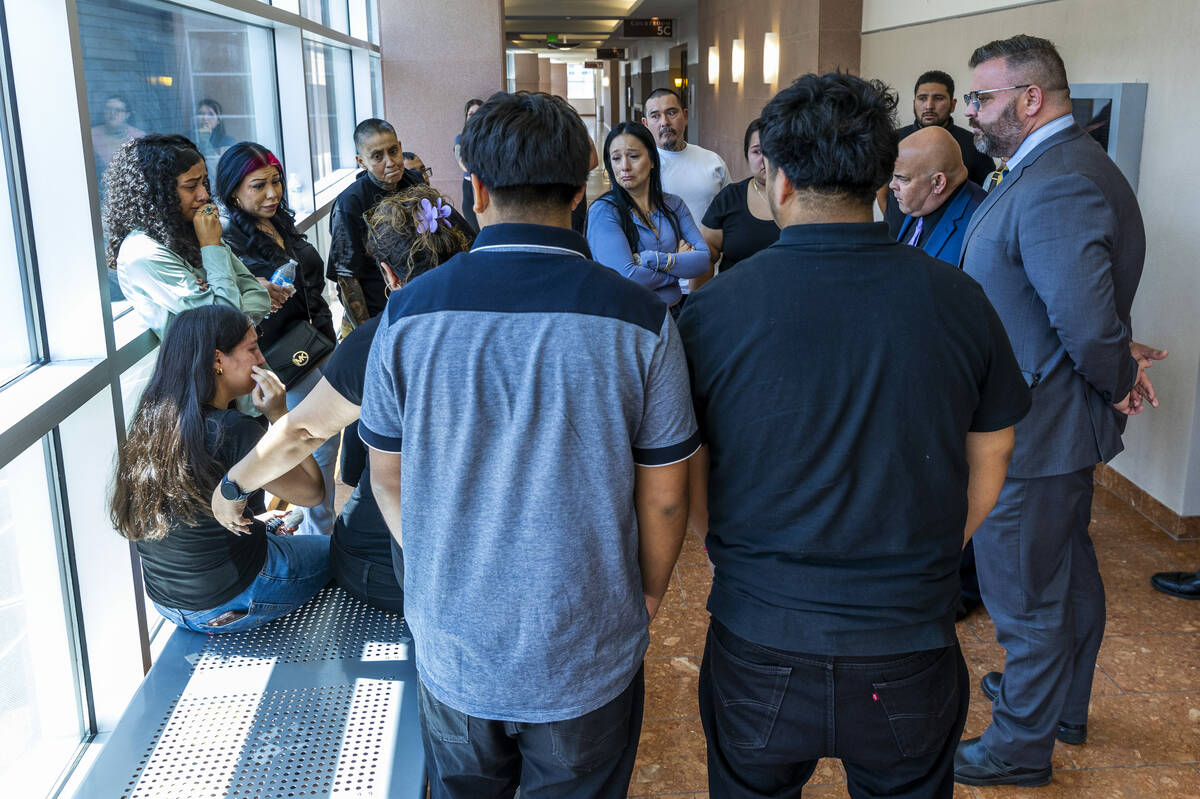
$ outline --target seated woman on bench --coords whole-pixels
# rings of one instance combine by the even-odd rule
[[[321,445],[326,439],[358,420],[366,374],[367,355],[383,313],[361,325],[345,338],[322,368],[323,377],[315,388],[276,425],[251,452],[230,470],[230,477],[245,489],[263,486]],[[403,613],[403,558],[399,543],[391,536],[372,494],[369,471],[356,429],[347,428],[343,441],[343,455],[358,448],[358,456],[343,459],[342,480],[357,486],[335,522],[331,546],[332,571],[336,581],[351,595],[380,609]],[[398,291],[411,280],[468,248],[464,234],[449,225],[449,205],[434,188],[421,184],[387,197],[368,215],[367,251],[378,263],[389,291]],[[231,501],[217,491],[212,496],[213,515],[229,530],[240,531],[247,526],[241,502]],[[348,470],[346,463],[354,461],[364,465]]]
[[[226,305],[211,305],[181,312],[165,334],[154,372],[138,404],[124,446],[119,449],[110,515],[116,529],[135,544],[141,558],[147,594],[162,615],[177,625],[200,633],[233,633],[258,627],[296,609],[330,581],[329,539],[323,536],[286,536],[267,533],[265,524],[256,520],[237,533],[224,529],[210,513],[210,495],[223,481],[227,470],[255,446],[265,432],[264,421],[231,408],[233,401],[249,393],[254,405],[272,424],[286,413],[286,391],[258,350],[256,332],[244,312]],[[263,486],[274,495],[302,507],[321,502],[325,483],[311,455]],[[245,497],[253,513],[264,512],[261,489]]]

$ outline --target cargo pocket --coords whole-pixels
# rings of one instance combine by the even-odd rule
[[[946,647],[932,663],[915,674],[900,680],[873,683],[873,688],[886,713],[893,736],[901,754],[906,757],[914,757],[926,753],[943,744],[957,719],[958,695],[958,661],[955,647]]]

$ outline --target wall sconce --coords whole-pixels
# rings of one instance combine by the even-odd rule
[[[674,86],[678,89],[683,87],[683,81],[682,77],[677,77],[673,79]]]
[[[710,46],[708,50],[708,82],[713,85],[717,84],[719,71],[719,48],[716,46]]]
[[[744,39],[734,39],[732,42],[732,52],[731,63],[732,81],[740,85],[744,79]]]
[[[779,34],[774,32],[768,32],[764,34],[763,57],[763,79],[766,84],[777,84],[779,73]]]

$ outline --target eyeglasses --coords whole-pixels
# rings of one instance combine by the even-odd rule
[[[980,97],[988,94],[1015,89],[1020,89],[1027,88],[1033,84],[1021,84],[1012,86],[987,90],[973,91],[969,92],[963,96],[965,104],[972,106],[977,112],[980,108]]]

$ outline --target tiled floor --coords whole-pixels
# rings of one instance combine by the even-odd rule
[[[1108,623],[1097,669],[1087,743],[1078,747],[1058,744],[1054,758],[1055,776],[1051,785],[1036,789],[957,787],[955,797],[986,799],[1108,797],[1200,798],[1200,603],[1167,597],[1149,588],[1149,576],[1156,571],[1193,569],[1200,566],[1200,541],[1177,542],[1103,488],[1098,488],[1093,509],[1092,532],[1108,594]],[[711,580],[699,539],[688,536],[663,608],[651,628],[651,642],[646,661],[647,691],[644,726],[629,797],[706,797],[705,745],[697,708],[697,680],[708,616],[704,608]],[[973,682],[971,705],[964,737],[978,736],[988,724],[990,706],[979,691],[978,680],[985,672],[1002,668],[1004,655],[985,610],[959,625],[959,636]],[[845,777],[838,760],[824,760],[803,793],[807,797],[846,797]]]

